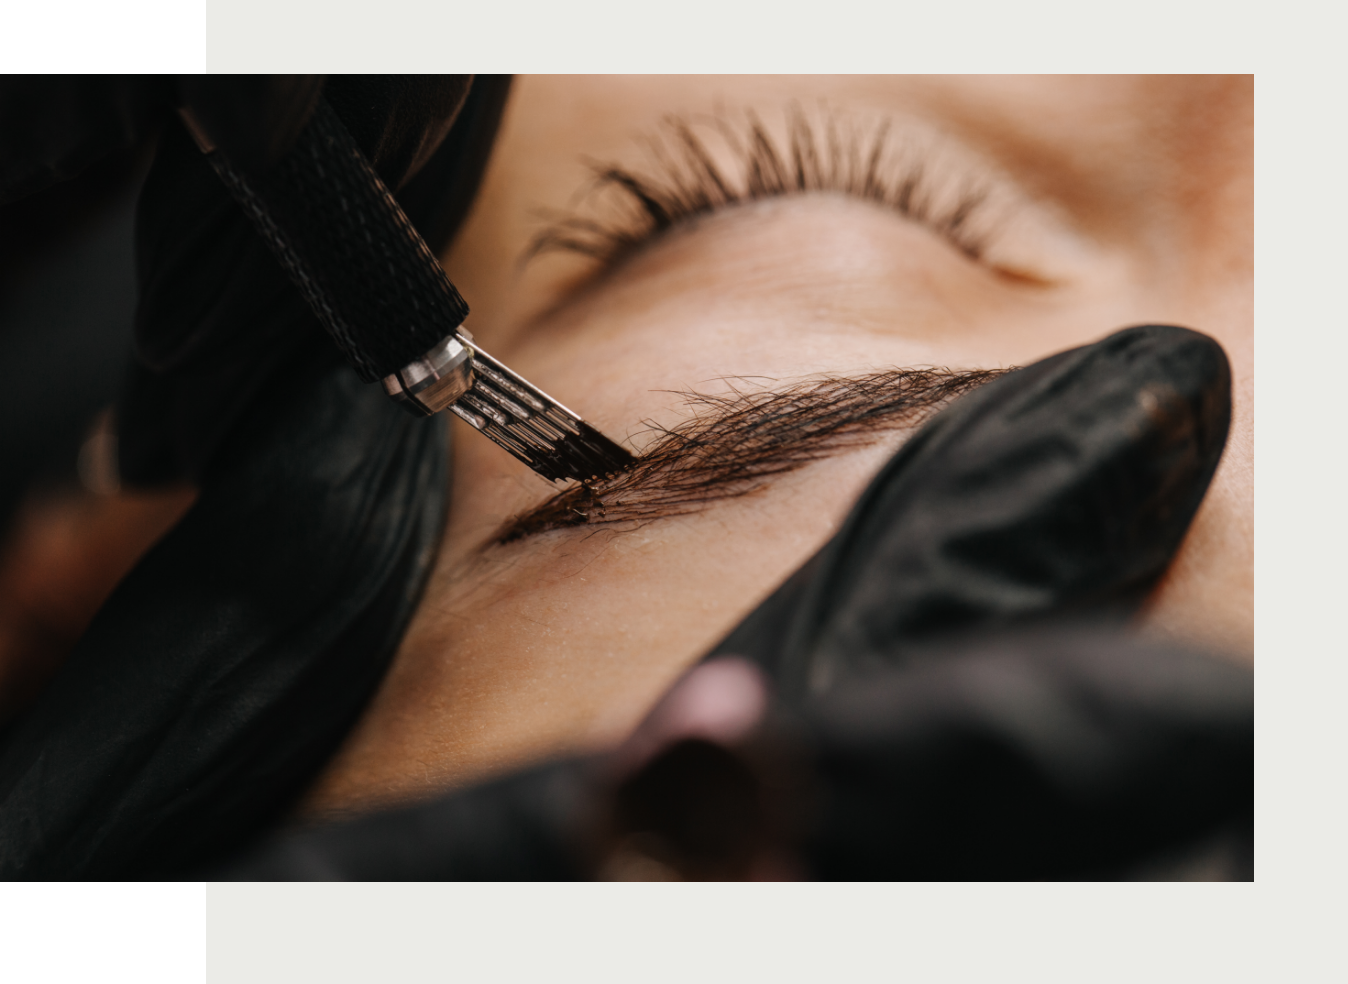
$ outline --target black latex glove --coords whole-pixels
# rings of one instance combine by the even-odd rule
[[[895,880],[1253,877],[1253,677],[1249,670],[1211,656],[1086,630],[986,637],[936,651],[934,661],[842,684],[826,697],[788,709],[772,703],[747,733],[718,736],[715,716],[738,715],[721,697],[712,716],[686,712],[654,742],[640,731],[637,764],[626,754],[547,765],[421,805],[275,839],[206,876],[236,879],[461,880],[612,878]],[[701,665],[666,698],[655,718],[699,685],[698,674],[724,673],[735,660]]]
[[[1221,850],[1218,878],[1252,877],[1254,777],[1254,691],[1252,671],[1219,658],[1105,634],[1042,633],[995,636],[933,654],[925,664],[842,686],[808,711],[815,812],[801,853],[810,875],[826,879],[1017,879],[1135,877],[1181,867],[1185,858]]]
[[[316,319],[185,130],[177,123],[166,127],[141,199],[138,233],[141,297],[137,317],[137,367],[120,408],[120,451],[124,477],[132,483],[151,484],[185,478],[198,480],[222,440],[263,382],[323,337]],[[490,79],[482,82],[464,120],[465,128],[446,138],[463,105],[470,76],[333,76],[322,87],[323,94],[433,250],[444,248],[448,233],[466,213],[468,197],[455,197],[456,188],[475,189],[490,141],[499,117],[504,88]],[[265,169],[269,155],[280,156],[285,147],[233,149],[229,138],[235,130],[227,120],[211,132],[212,140],[224,134],[220,149],[245,168]],[[435,185],[431,195],[410,185],[423,172]],[[205,99],[197,85],[190,87],[195,114]],[[203,121],[209,123],[226,115],[221,111]]]
[[[125,577],[40,700],[0,740],[0,878],[164,877],[212,863],[271,826],[329,758],[378,684],[419,597],[440,540],[448,483],[445,421],[413,419],[348,369],[178,123],[167,123],[142,204],[142,342],[167,360],[134,378],[122,408],[122,445],[139,480],[199,477],[202,495],[187,516]],[[450,134],[410,182],[384,174],[429,245],[440,250],[468,209],[503,107],[509,79],[479,79]],[[443,123],[447,100],[419,102],[419,81],[387,79],[328,80],[326,93],[374,162],[410,173]]]
[[[1002,377],[943,410],[906,444],[863,495],[841,532],[714,650],[755,660],[779,711],[742,755],[717,742],[682,741],[636,768],[606,761],[557,765],[420,807],[301,836],[272,846],[238,869],[238,877],[556,877],[566,871],[619,872],[650,863],[684,876],[739,877],[776,870],[828,878],[1054,878],[1123,873],[1224,831],[1247,836],[1252,805],[1253,721],[1251,672],[1211,658],[1120,640],[1121,625],[1174,556],[1220,458],[1230,413],[1227,360],[1212,339],[1175,327],[1131,329]],[[1025,634],[1027,625],[1065,620],[1094,622],[1093,634]]]
[[[1230,422],[1230,368],[1221,347],[1206,335],[1173,326],[1132,327],[998,378],[949,406],[910,439],[866,490],[839,533],[711,652],[748,656],[763,665],[786,700],[825,693],[840,679],[909,661],[948,635],[1019,626],[1049,617],[1121,621],[1132,614],[1176,553],[1220,460]]]
[[[1182,874],[1186,859],[1202,858],[1217,878],[1249,878],[1252,867],[1253,747],[1253,680],[1250,671],[1220,659],[1094,630],[996,634],[929,651],[930,661],[839,684],[827,697],[760,714],[757,730],[746,729],[734,701],[762,707],[742,684],[714,697],[702,675],[752,674],[752,665],[732,659],[705,663],[679,684],[644,728],[664,732],[661,749],[615,788],[596,868],[613,878],[645,873],[688,878],[807,877],[822,879],[1015,879],[1140,877]]]
[[[234,76],[17,76],[0,81],[0,203],[31,194],[159,131],[157,158],[143,190],[138,223],[138,260],[141,295],[137,319],[137,360],[119,412],[123,475],[132,485],[199,479],[212,455],[263,382],[316,336],[316,323],[180,123],[176,109],[185,106],[230,160],[245,171],[264,171],[288,151],[322,95],[326,98],[433,250],[442,248],[467,211],[498,122],[509,80],[500,77],[438,76]]]

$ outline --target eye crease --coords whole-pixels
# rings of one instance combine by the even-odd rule
[[[965,160],[956,160],[931,140],[900,132],[889,120],[868,123],[825,110],[815,118],[797,106],[787,111],[785,134],[779,137],[752,111],[695,122],[673,115],[645,142],[650,162],[646,170],[610,162],[590,162],[594,181],[578,196],[580,203],[573,212],[544,211],[550,223],[532,239],[524,260],[550,252],[569,252],[598,260],[604,269],[612,268],[667,232],[723,210],[765,199],[813,193],[840,194],[874,203],[930,230],[974,262],[986,263],[988,248],[1005,215],[997,182]]]
[[[571,486],[533,508],[506,521],[486,545],[504,545],[552,530],[599,525],[615,527],[697,512],[714,502],[750,495],[765,487],[766,480],[798,469],[833,454],[876,442],[887,431],[914,426],[951,400],[1006,370],[893,369],[856,377],[815,376],[778,390],[717,396],[689,392],[683,394],[692,418],[673,428],[650,427],[657,436],[626,471],[598,481]]]

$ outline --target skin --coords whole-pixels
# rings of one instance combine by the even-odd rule
[[[1225,458],[1181,551],[1148,605],[1141,627],[1250,661],[1253,649],[1252,79],[1245,77],[817,77],[523,78],[518,80],[480,198],[445,267],[474,307],[469,326],[482,346],[614,438],[637,450],[648,440],[642,421],[674,425],[687,413],[671,390],[725,391],[724,377],[756,377],[742,388],[824,372],[859,373],[894,366],[1001,367],[1026,364],[1137,322],[1175,323],[1203,330],[1224,344],[1234,371],[1234,421]],[[506,518],[547,498],[554,488],[456,421],[452,506],[436,572],[384,684],[342,750],[310,791],[299,814],[313,818],[415,798],[563,753],[606,749],[622,742],[676,680],[835,531],[862,488],[905,437],[899,432],[778,479],[757,494],[630,530],[569,529],[482,551],[481,545]],[[979,264],[928,229],[874,204],[834,194],[810,194],[741,206],[669,232],[602,276],[582,257],[548,254],[521,264],[544,208],[565,209],[588,180],[583,158],[640,162],[639,134],[653,132],[663,116],[753,107],[771,126],[791,101],[813,106],[822,99],[840,113],[893,120],[963,168],[990,175],[1011,213]]]

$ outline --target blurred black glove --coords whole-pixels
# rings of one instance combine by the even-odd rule
[[[717,694],[701,675],[749,676],[753,665],[729,658],[705,663],[679,683],[644,727],[645,761],[609,792],[610,807],[597,869],[613,878],[643,873],[682,878],[806,877],[828,880],[1074,879],[1167,876],[1198,859],[1218,878],[1248,878],[1252,870],[1253,770],[1253,678],[1249,670],[1219,658],[1097,630],[1065,629],[990,635],[929,651],[930,661],[840,684],[830,695],[789,709],[754,694],[743,681]]]
[[[439,544],[448,487],[446,422],[412,418],[350,371],[170,109],[186,89],[217,140],[258,140],[230,152],[263,168],[297,126],[314,84],[213,80],[126,83],[109,96],[93,82],[57,86],[80,111],[50,117],[48,152],[30,155],[15,180],[51,180],[121,138],[101,107],[125,105],[135,126],[162,125],[158,154],[142,195],[139,226],[142,293],[137,332],[141,358],[118,407],[124,477],[133,483],[196,479],[202,491],[191,512],[124,578],[39,701],[0,739],[0,878],[159,878],[210,864],[270,827],[328,759],[377,687],[418,601]],[[441,80],[400,77],[330,78],[321,88],[433,249],[441,250],[468,211],[503,110],[509,77],[480,77],[463,103],[464,75]],[[243,105],[274,122],[233,136],[229,108]],[[225,87],[215,113],[192,85]],[[238,102],[233,87],[261,86],[261,103]]]
[[[439,880],[636,879],[1004,880],[1197,877],[1245,880],[1253,871],[1253,674],[1223,659],[1098,631],[1068,630],[991,636],[932,651],[937,660],[842,684],[827,697],[787,709],[772,700],[765,677],[757,695],[743,681],[761,673],[743,661],[725,658],[701,665],[678,683],[628,745],[615,755],[546,765],[427,803],[274,839],[208,876],[236,879]]]

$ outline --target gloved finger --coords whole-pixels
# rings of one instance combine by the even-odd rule
[[[753,657],[769,669],[779,690],[792,699],[826,692],[840,678],[902,662],[942,636],[1062,616],[1121,617],[1135,610],[1175,554],[1212,478],[1226,440],[1230,416],[1230,369],[1219,344],[1204,335],[1175,326],[1135,327],[1004,375],[952,403],[909,440],[864,493],[840,532],[712,652]]]
[[[1221,878],[1250,876],[1254,770],[1253,671],[1220,659],[1112,635],[1077,633],[986,637],[972,646],[949,650],[936,660],[841,687],[805,712],[813,749],[818,814],[803,852],[812,876],[822,879],[1026,879],[1129,876],[1144,873],[1147,866],[1194,849],[1224,851]]]

